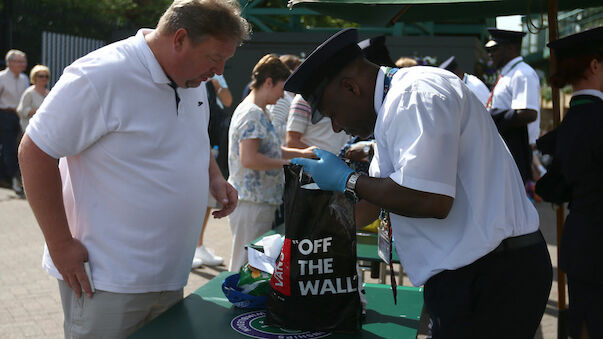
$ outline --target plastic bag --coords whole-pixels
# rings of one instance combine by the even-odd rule
[[[247,264],[240,269],[239,275],[239,279],[237,285],[241,290],[242,293],[244,293],[255,296],[263,296],[267,295],[269,288],[269,283],[271,276],[268,272],[264,272]]]
[[[353,204],[341,193],[307,188],[314,186],[300,175],[301,166],[289,165],[285,167],[286,184],[284,197],[285,213],[285,241],[275,270],[270,281],[271,289],[268,294],[266,324],[283,328],[319,331],[357,332],[361,327],[361,306],[358,291],[358,278],[356,270],[356,246],[354,212]]]

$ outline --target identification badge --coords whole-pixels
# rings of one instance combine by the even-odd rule
[[[380,217],[380,224],[378,228],[378,255],[385,263],[390,264],[392,255],[392,240],[391,225],[389,221],[389,213],[382,210]]]

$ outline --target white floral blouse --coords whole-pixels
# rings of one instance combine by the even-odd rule
[[[238,190],[238,199],[258,203],[265,203],[275,205],[281,205],[284,188],[284,176],[282,168],[266,170],[255,170],[243,167],[240,160],[239,147],[239,142],[246,139],[260,139],[259,152],[271,158],[281,158],[282,154],[280,146],[281,141],[274,127],[261,108],[251,102],[243,101],[236,109],[232,118],[229,130],[229,170],[230,174],[228,182]]]

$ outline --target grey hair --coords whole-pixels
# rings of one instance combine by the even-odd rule
[[[207,36],[210,36],[222,39],[227,38],[236,40],[240,43],[245,40],[249,39],[251,29],[248,21],[240,16],[241,12],[240,6],[238,0],[175,0],[172,4],[165,12],[159,20],[157,30],[162,34],[171,34],[182,28],[186,30],[193,43],[197,44],[204,40]]]
[[[23,57],[26,58],[26,54],[22,51],[15,49],[11,49],[6,53],[5,58],[6,65],[8,65],[8,62],[13,59],[13,57],[18,55]]]

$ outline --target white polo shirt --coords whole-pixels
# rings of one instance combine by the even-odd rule
[[[180,99],[177,111],[174,89],[168,86],[169,80],[143,38],[151,30],[140,30],[135,36],[99,49],[76,61],[68,67],[30,122],[27,132],[36,145],[52,157],[61,158],[59,166],[63,183],[63,197],[70,230],[87,248],[95,287],[100,290],[125,293],[177,290],[185,286],[190,270],[190,265],[205,213],[208,194],[209,143],[208,130],[209,114],[205,87],[177,89]],[[61,278],[45,248],[43,267],[52,275]]]
[[[528,124],[528,129],[529,143],[534,144],[540,133],[540,82],[537,73],[527,63],[523,62],[523,58],[519,56],[508,62],[501,70],[501,76],[493,90],[492,101],[492,108],[520,110],[518,109],[531,109],[537,111],[537,119]]]
[[[378,114],[375,130],[376,148],[369,175],[376,177],[388,177],[402,186],[421,191],[446,195],[454,198],[452,209],[446,219],[412,218],[390,214],[396,247],[404,269],[415,286],[423,285],[430,277],[444,270],[453,270],[470,264],[496,248],[503,239],[536,231],[539,223],[537,212],[527,198],[521,178],[514,162],[486,109],[456,75],[438,68],[417,66],[401,69],[394,75],[389,92],[383,101],[384,68],[378,74],[375,93],[375,109]]]

